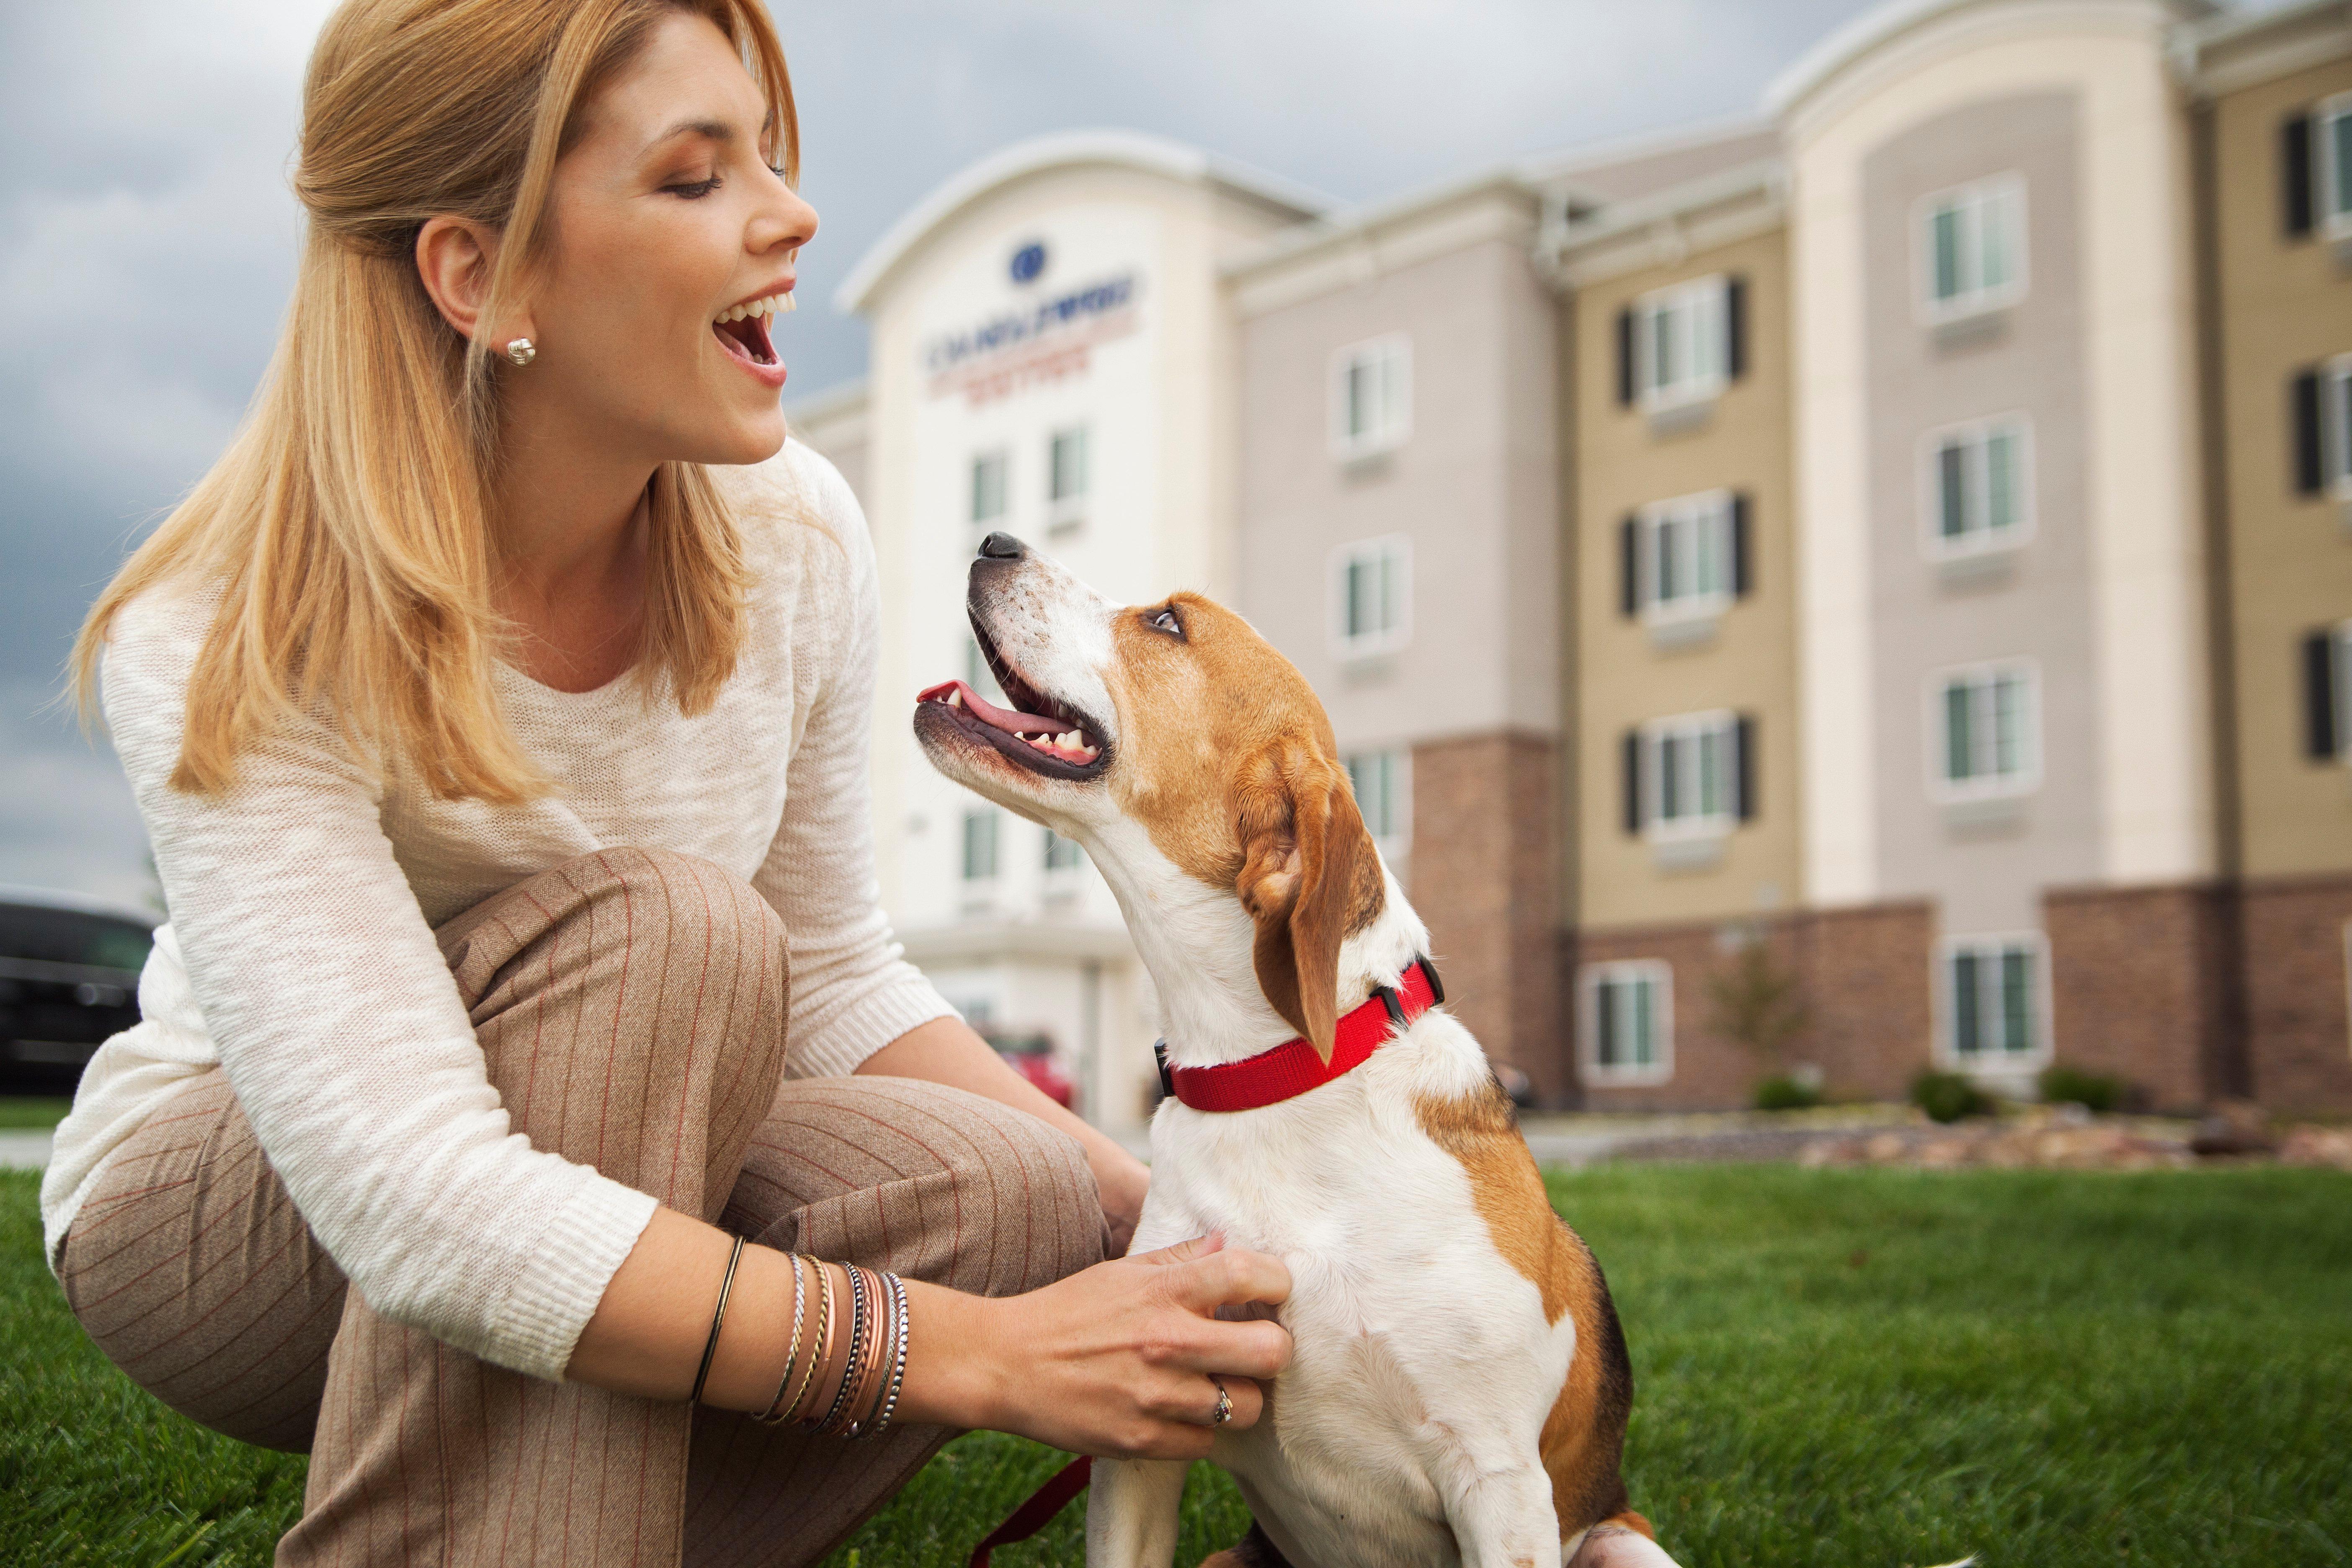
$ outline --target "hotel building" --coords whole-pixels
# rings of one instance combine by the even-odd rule
[[[1092,132],[1022,143],[953,179],[891,230],[842,289],[874,331],[869,381],[791,410],[864,499],[883,564],[886,642],[875,744],[884,896],[913,955],[983,1028],[1052,1049],[1098,1122],[1132,1132],[1151,1104],[1152,999],[1104,887],[1078,853],[931,774],[898,698],[973,666],[961,582],[978,538],[1004,527],[1125,601],[1200,587],[1244,612],[1323,694],[1374,834],[1430,926],[1457,1012],[1545,1104],[1626,1109],[1735,1107],[1770,1072],[1816,1076],[1831,1094],[1893,1096],[1931,1065],[2021,1093],[2053,1062],[2122,1077],[2163,1107],[2248,1094],[2286,1110],[2352,1109],[2352,0],[2245,15],[2185,0],[1895,0],[1823,41],[1774,85],[1755,119],[1518,163],[1396,201],[1341,211],[1279,180],[1150,137]]]

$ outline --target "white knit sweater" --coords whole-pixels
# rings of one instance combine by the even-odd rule
[[[559,785],[554,795],[515,808],[435,799],[400,763],[376,769],[315,725],[248,756],[232,792],[200,797],[169,788],[184,731],[186,684],[219,590],[144,595],[122,610],[102,671],[105,714],[149,830],[170,913],[140,983],[142,1022],[99,1049],[60,1127],[40,1196],[51,1263],[106,1160],[185,1079],[220,1063],[271,1163],[321,1245],[373,1309],[499,1364],[552,1380],[655,1207],[654,1198],[531,1145],[510,1127],[431,928],[494,893],[570,858],[612,846],[660,847],[705,858],[749,880],[782,914],[791,954],[789,1073],[840,1076],[907,1030],[951,1011],[894,944],[874,877],[867,759],[880,615],[872,544],[854,495],[824,459],[794,443],[757,468],[725,471],[758,576],[744,655],[710,711],[688,720],[667,700],[647,704],[627,679],[587,693],[562,694],[500,665],[497,696],[522,748]]]

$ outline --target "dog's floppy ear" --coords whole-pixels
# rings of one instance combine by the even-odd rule
[[[1235,890],[1255,923],[1254,956],[1255,974],[1268,1004],[1328,1061],[1334,1047],[1338,955],[1344,937],[1376,913],[1382,887],[1377,853],[1340,768],[1312,751],[1284,742],[1255,758],[1237,782],[1235,805],[1242,862]]]

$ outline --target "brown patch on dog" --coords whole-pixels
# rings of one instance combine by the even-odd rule
[[[1632,1401],[1631,1367],[1620,1324],[1602,1272],[1581,1238],[1555,1215],[1507,1096],[1491,1082],[1483,1090],[1451,1100],[1423,1100],[1416,1104],[1417,1120],[1434,1142],[1462,1163],[1471,1182],[1475,1200],[1498,1253],[1538,1289],[1547,1321],[1555,1324],[1565,1311],[1576,1323],[1576,1346],[1566,1379],[1541,1431],[1539,1445],[1563,1538],[1624,1513],[1628,1500],[1621,1471],[1623,1440]]]
[[[1261,1525],[1254,1521],[1250,1530],[1234,1546],[1202,1560],[1199,1568],[1293,1568],[1265,1534]]]
[[[1241,618],[1203,597],[1187,593],[1159,605],[1122,612],[1114,623],[1115,657],[1106,676],[1119,721],[1118,762],[1109,776],[1115,801],[1178,868],[1212,887],[1232,888],[1255,923],[1255,968],[1269,1005],[1328,1058],[1337,1015],[1337,958],[1344,937],[1369,925],[1383,907],[1383,890],[1376,850],[1357,807],[1327,716],[1302,675]],[[1173,610],[1184,630],[1179,637],[1150,626],[1160,609]]]

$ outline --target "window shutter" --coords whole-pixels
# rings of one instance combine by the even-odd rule
[[[2315,371],[2305,371],[2294,379],[2291,394],[2291,421],[2294,432],[2294,489],[2302,495],[2318,494],[2323,483],[2321,393],[2319,374]]]
[[[1745,597],[1752,591],[1751,502],[1747,492],[1736,492],[1732,498],[1730,540],[1734,597]]]
[[[1748,368],[1748,281],[1744,275],[1734,274],[1727,279],[1725,306],[1727,373],[1728,379],[1737,381],[1743,377]]]
[[[1638,560],[1640,527],[1637,516],[1630,514],[1622,521],[1619,538],[1621,614],[1630,618],[1639,610],[1639,575]]]
[[[1737,719],[1735,737],[1735,756],[1738,820],[1752,821],[1757,814],[1755,740],[1756,721],[1752,715],[1741,714]]]
[[[2282,174],[2283,226],[2287,237],[2308,236],[2314,226],[2313,121],[2308,114],[2296,114],[2284,121],[2280,129],[2280,163]]]
[[[1638,730],[1629,730],[1624,733],[1622,744],[1622,824],[1624,832],[1630,835],[1639,835],[1643,825],[1641,738]]]
[[[2305,639],[2304,653],[2306,731],[2306,755],[2315,760],[2332,761],[2338,755],[2343,739],[2336,733],[2336,695],[2335,691],[2334,633],[2324,630],[2311,633]]]
[[[1618,400],[1621,405],[1632,405],[1635,396],[1634,311],[1630,305],[1620,309],[1616,330]]]

